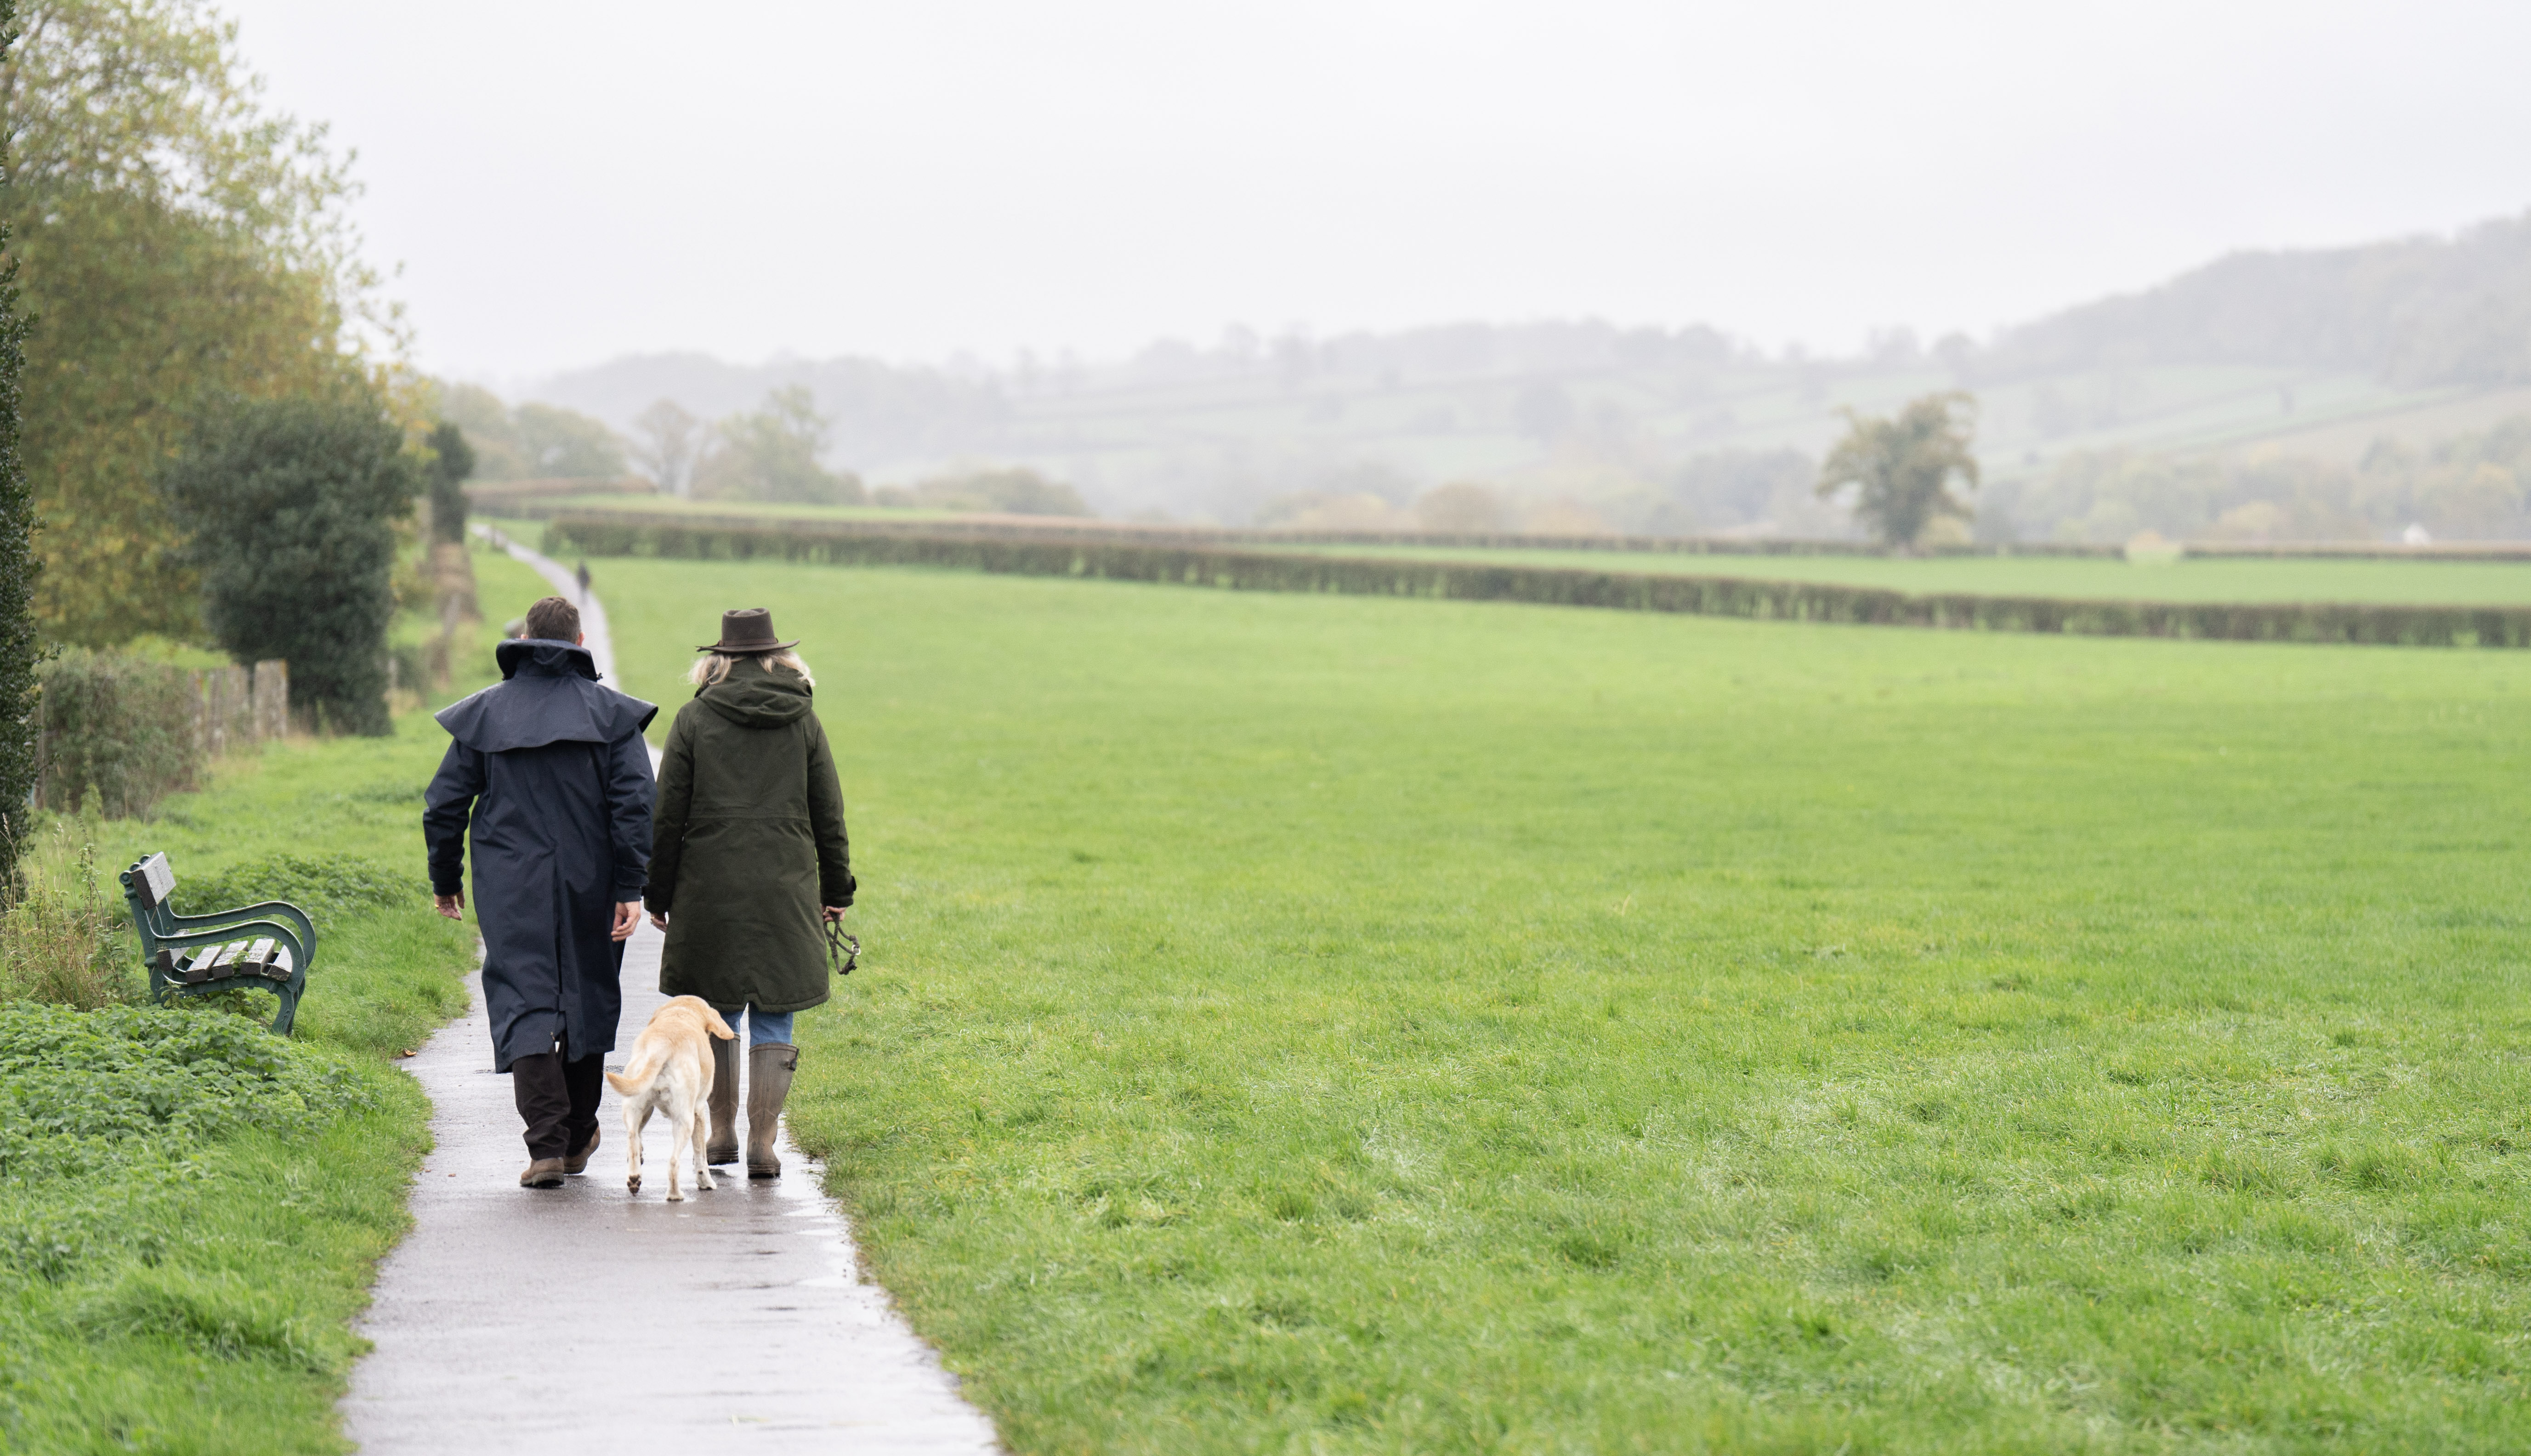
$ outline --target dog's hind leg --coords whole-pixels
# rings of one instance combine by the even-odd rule
[[[681,1087],[672,1087],[669,1092],[668,1122],[670,1135],[667,1151],[668,1165],[668,1189],[665,1200],[672,1203],[685,1201],[679,1178],[679,1158],[689,1141],[684,1132],[691,1124],[694,1109],[691,1095]]]
[[[628,1195],[638,1197],[643,1183],[642,1134],[648,1115],[647,1097],[636,1096],[624,1099],[622,1113],[626,1134]]]
[[[706,1103],[695,1107],[692,1114],[691,1137],[695,1180],[698,1191],[713,1191],[716,1186],[709,1171],[707,1148],[711,1125],[710,1111]]]

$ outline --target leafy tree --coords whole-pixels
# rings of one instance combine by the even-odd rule
[[[670,399],[661,398],[647,408],[634,421],[641,437],[634,450],[635,459],[661,489],[678,496],[690,495],[695,465],[703,443],[703,421]]]
[[[19,263],[13,258],[0,265],[0,887],[15,888],[20,882],[17,854],[26,826],[18,807],[27,803],[34,787],[36,771],[34,717],[36,672],[41,653],[30,604],[37,567],[31,548],[33,514],[21,455],[21,384],[27,324],[17,282]],[[0,0],[0,57],[14,49],[19,37],[16,0]],[[0,171],[0,189],[16,182],[16,176]],[[0,222],[0,249],[10,242],[5,223]]]
[[[1981,477],[1972,443],[1976,400],[1965,392],[1951,391],[1925,396],[1906,405],[1894,419],[1863,418],[1849,408],[1843,411],[1850,427],[1823,464],[1815,491],[1824,498],[1856,487],[1854,514],[1874,534],[1894,547],[1912,547],[1937,516],[1971,517],[1972,509],[1949,490],[1954,477],[1974,488]]]
[[[435,539],[450,542],[464,542],[468,503],[462,485],[472,476],[477,459],[460,426],[442,420],[425,439],[434,456],[428,469],[431,530]]]
[[[475,455],[472,478],[489,481],[552,478],[616,478],[628,473],[624,444],[602,421],[563,407],[532,402],[513,410],[496,395],[478,386],[443,382],[437,390],[440,417],[460,427]]]
[[[627,475],[627,460],[622,441],[601,420],[559,407],[530,401],[511,412],[529,478],[577,478],[611,479]]]
[[[713,450],[697,475],[696,495],[776,502],[861,504],[867,497],[859,478],[827,471],[819,462],[833,421],[816,411],[813,394],[806,386],[792,385],[770,391],[760,411],[736,413],[716,424]]]
[[[175,521],[192,536],[187,561],[201,576],[203,619],[219,644],[240,662],[278,657],[290,661],[294,706],[305,705],[317,726],[372,735],[387,734],[385,638],[396,605],[390,580],[397,542],[393,523],[407,512],[421,482],[415,459],[403,452],[403,432],[373,393],[349,388],[328,399],[240,400],[204,418],[163,478]]]
[[[1474,482],[1456,482],[1440,485],[1417,499],[1414,509],[1418,523],[1427,532],[1449,533],[1484,533],[1502,530],[1504,504],[1493,491]]]
[[[1073,485],[1053,480],[1028,468],[984,468],[935,476],[898,493],[896,503],[930,509],[1026,515],[1086,517],[1094,514]]]
[[[37,0],[25,8],[25,34],[0,67],[0,125],[17,165],[4,203],[30,311],[41,321],[28,342],[22,410],[24,463],[45,530],[33,607],[49,635],[75,642],[108,644],[146,631],[187,638],[198,631],[197,596],[179,538],[151,482],[195,417],[220,399],[328,392],[361,373],[364,343],[400,337],[398,320],[378,304],[343,209],[353,192],[344,164],[325,149],[323,130],[265,113],[235,46],[236,30],[198,0]]]

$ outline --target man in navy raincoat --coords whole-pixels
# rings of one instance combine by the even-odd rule
[[[600,685],[573,604],[557,595],[541,599],[527,614],[528,637],[499,644],[495,652],[505,680],[446,708],[436,718],[454,739],[426,794],[423,820],[431,881],[440,913],[454,919],[463,915],[462,863],[471,838],[478,927],[485,942],[482,981],[497,1070],[511,1073],[531,1161],[521,1186],[551,1188],[584,1169],[598,1141],[597,1111],[604,1053],[612,1049],[621,1004],[619,977],[624,942],[638,924],[651,843],[654,779],[643,733],[656,707]]]

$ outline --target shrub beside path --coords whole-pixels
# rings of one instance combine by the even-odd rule
[[[342,1408],[347,1433],[367,1453],[817,1451],[966,1453],[999,1450],[993,1430],[876,1287],[858,1280],[850,1229],[821,1192],[822,1168],[784,1141],[784,1178],[752,1184],[740,1169],[679,1204],[664,1203],[665,1119],[648,1128],[645,1196],[625,1196],[619,1104],[610,1089],[599,1118],[604,1140],[587,1174],[557,1191],[523,1191],[514,1180],[525,1159],[508,1078],[493,1073],[478,978],[470,978],[473,1007],[406,1063],[432,1099],[434,1147],[413,1189],[414,1230],[383,1264],[361,1331],[376,1348],[358,1365]],[[627,948],[616,1068],[654,1007],[661,936],[646,923]],[[602,606],[584,605],[584,625],[602,673],[613,668]],[[507,548],[577,599],[570,572],[513,543]]]

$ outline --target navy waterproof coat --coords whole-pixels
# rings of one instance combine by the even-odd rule
[[[423,824],[434,894],[454,894],[460,888],[463,857],[471,837],[477,917],[486,947],[482,978],[498,1071],[507,1071],[516,1057],[551,1052],[562,1039],[572,1060],[612,1049],[621,1006],[619,976],[623,945],[610,939],[614,904],[641,899],[650,849],[655,780],[642,733],[656,707],[600,685],[587,649],[560,642],[522,640],[501,643],[495,652],[505,680],[443,709],[436,718],[454,740],[426,793]]]

